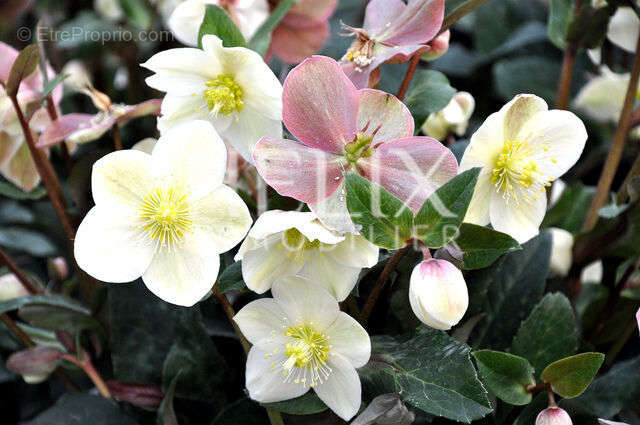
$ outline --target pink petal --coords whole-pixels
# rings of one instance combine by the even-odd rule
[[[135,105],[127,106],[124,113],[117,118],[118,123],[125,123],[132,119],[148,115],[160,115],[160,111],[162,102],[162,99],[153,99]]]
[[[427,137],[410,137],[379,144],[372,156],[358,162],[358,166],[362,174],[368,179],[381,185],[397,197],[407,203],[414,212],[418,211],[426,199],[438,188],[457,174],[457,162],[452,152],[435,139]]]
[[[83,133],[85,134],[81,141],[87,141],[94,140],[106,132],[116,121],[115,115],[108,116],[77,113],[64,115],[51,123],[44,131],[41,135],[37,145],[39,148],[48,147],[60,143],[73,136]]]
[[[400,16],[407,6],[402,0],[371,0],[366,7],[363,28],[368,34],[372,34],[383,31],[386,27],[386,25],[392,22]]]
[[[379,82],[379,72],[373,72],[377,70],[370,66],[363,68],[358,68],[353,62],[347,61],[341,61],[340,63],[343,71],[357,89],[361,89],[369,87],[373,87]],[[382,62],[376,63],[376,67],[380,65]]]
[[[13,62],[14,62],[18,55],[18,51],[9,45],[5,43],[0,41],[0,56],[2,59],[0,62],[0,79],[4,84],[8,79]]]
[[[393,45],[423,44],[429,41],[436,36],[442,25],[444,14],[444,0],[410,0],[403,13],[394,20],[390,26],[384,29],[378,34],[374,34],[377,39]]]
[[[284,83],[283,102],[283,114],[284,122],[289,131],[305,145],[334,153],[344,153],[344,145],[352,140],[355,134],[359,94],[335,60],[322,56],[315,56],[306,60],[292,70],[287,77]]]
[[[281,195],[292,197],[306,203],[319,201],[331,195],[342,182],[343,162],[339,156],[306,146],[296,141],[263,137],[256,146],[253,154],[257,170],[267,183],[275,189]]]
[[[414,121],[412,116],[407,107],[393,95],[378,90],[368,89],[359,90],[360,100],[358,112],[358,123],[357,127],[359,131],[367,128],[366,134],[372,134],[373,130],[377,130],[372,142],[375,145],[381,142],[397,139],[406,138],[413,136],[414,130]]]
[[[638,327],[640,328],[640,309],[639,309],[636,314],[636,318],[638,323]]]
[[[325,22],[307,21],[302,27],[294,25],[290,25],[281,23],[272,34],[272,41],[270,46],[271,52],[275,54],[284,61],[290,63],[298,63],[315,54],[322,46],[328,37],[329,33],[329,25]]]
[[[299,2],[293,5],[283,20],[289,20],[291,15],[302,15],[309,20],[320,21],[324,21],[328,19],[334,11],[337,4],[337,0],[300,0]]]

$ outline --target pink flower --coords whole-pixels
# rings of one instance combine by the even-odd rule
[[[294,4],[272,33],[272,40],[269,52],[274,54],[284,61],[290,63],[298,63],[316,53],[322,47],[329,35],[329,29],[328,19],[332,14],[337,4],[337,0],[302,0]],[[278,1],[271,0],[269,3],[277,5]]]
[[[401,0],[371,0],[368,4],[366,9],[363,28],[353,28],[346,26],[349,34],[355,36],[356,39],[341,60],[343,70],[358,88],[371,87],[378,81],[379,74],[373,73],[382,63],[392,60],[396,62],[405,62],[416,53],[429,50],[431,46],[425,45],[437,35],[441,28],[444,15],[444,0],[409,0],[407,5]]]
[[[284,83],[283,104],[284,124],[299,141],[262,137],[254,151],[254,159],[260,175],[282,195],[289,196],[306,203],[327,226],[340,231],[353,231],[344,196],[343,171],[353,171],[381,185],[405,202],[415,213],[432,192],[457,174],[457,162],[452,153],[432,137],[414,137],[414,121],[406,106],[392,95],[373,89],[357,89],[344,73],[337,62],[327,57],[315,56],[306,60],[291,71]]]

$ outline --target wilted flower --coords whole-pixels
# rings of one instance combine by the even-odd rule
[[[372,0],[368,3],[365,13],[363,28],[353,28],[345,26],[349,35],[355,36],[355,40],[341,60],[344,71],[347,75],[358,88],[371,87],[376,83],[377,76],[370,80],[371,73],[383,63],[392,60],[400,62],[406,61],[413,55],[421,51],[430,50],[426,44],[434,38],[441,29],[444,13],[444,0],[409,0],[407,5],[401,0]]]
[[[361,403],[361,383],[355,368],[364,366],[370,357],[371,345],[368,334],[357,321],[339,310],[338,302],[326,290],[302,277],[287,277],[276,282],[272,288],[273,299],[267,298],[253,301],[240,310],[234,318],[244,335],[253,345],[247,359],[246,386],[251,399],[264,403],[281,401],[301,396],[312,388],[323,402],[341,418],[349,421],[357,412]]]
[[[363,412],[353,421],[351,425],[409,425],[413,423],[415,419],[415,415],[410,411],[407,408],[396,393],[380,395],[374,398]]]
[[[338,0],[300,0],[292,6],[273,31],[269,52],[274,54],[284,61],[290,63],[298,63],[316,53],[322,47],[329,35],[329,29],[328,19],[334,11]],[[271,3],[274,8],[281,0],[272,0]]]
[[[216,5],[224,9],[237,26],[246,40],[250,39],[269,16],[269,8],[267,0],[187,0],[178,4],[173,11],[168,21],[168,25],[172,32],[178,40],[187,45],[196,47],[198,43],[199,30],[204,18],[207,4]]]
[[[255,223],[236,256],[236,260],[242,260],[243,278],[249,288],[258,293],[263,293],[270,289],[276,279],[291,275],[300,275],[320,284],[339,301],[345,300],[357,282],[360,271],[365,267],[371,267],[377,263],[379,249],[361,236],[350,233],[339,234],[328,229],[320,223],[313,212],[304,212],[272,210],[262,214]]]
[[[560,110],[549,110],[543,99],[533,95],[518,95],[498,112],[491,114],[473,135],[461,161],[460,170],[464,171],[476,167],[483,167],[465,218],[466,222],[481,225],[491,223],[494,229],[509,234],[522,243],[535,236],[546,212],[547,199],[546,189],[552,181],[564,174],[580,157],[587,138],[587,133],[582,121],[571,112]]]
[[[463,136],[467,129],[469,120],[475,108],[475,101],[472,95],[466,92],[458,92],[453,97],[447,106],[440,111],[430,114],[421,129],[428,136],[433,137],[441,141],[446,139],[449,134],[454,133],[458,136]]]
[[[572,234],[564,229],[556,228],[550,228],[552,239],[552,248],[550,264],[550,269],[552,273],[563,277],[567,275],[571,267],[573,259],[572,248],[573,250],[574,239]]]
[[[106,282],[129,282],[141,276],[148,289],[165,301],[189,307],[205,296],[214,283],[219,271],[219,255],[235,246],[245,235],[251,224],[249,212],[241,198],[230,188],[222,184],[225,170],[226,150],[224,144],[210,124],[204,121],[194,121],[176,126],[161,137],[151,155],[135,150],[118,151],[107,155],[93,165],[92,190],[96,206],[90,210],[78,229],[75,241],[75,255],[78,265],[93,277]]]
[[[466,283],[460,270],[446,260],[438,259],[428,259],[415,266],[410,279],[409,300],[412,309],[417,318],[426,325],[436,329],[447,330],[458,323],[464,315],[468,306],[468,293]]]
[[[430,194],[457,174],[457,163],[452,153],[436,140],[426,137],[413,137],[414,123],[410,112],[395,96],[376,90],[367,89],[357,90],[333,59],[316,55],[306,60],[291,71],[285,81],[283,99],[285,124],[290,132],[301,141],[263,137],[256,146],[254,154],[257,169],[264,179],[281,194],[307,203],[325,225],[340,232],[355,231],[347,210],[344,192],[343,171],[352,170],[381,185],[406,203],[413,211],[417,211]]]
[[[253,161],[251,151],[261,136],[282,137],[282,85],[257,52],[241,47],[225,48],[218,37],[211,35],[205,35],[202,41],[203,50],[192,48],[171,49],[156,54],[142,65],[156,73],[145,80],[149,86],[167,93],[162,103],[162,116],[157,123],[161,133],[177,123],[199,119],[208,119],[223,138],[229,143],[248,161]]]
[[[438,36],[429,43],[429,50],[422,54],[421,59],[427,61],[432,61],[441,57],[448,51],[450,39],[450,31],[448,30]]]
[[[550,407],[540,412],[536,419],[535,425],[573,425],[570,417],[565,410],[558,407]]]
[[[6,274],[1,276],[0,277],[0,302],[5,301],[16,298],[29,295],[30,293],[22,284],[14,274]]]
[[[45,346],[34,346],[12,354],[7,360],[6,365],[9,370],[15,373],[22,375],[25,382],[31,384],[37,384],[43,382],[48,379],[49,375],[56,369],[62,353],[56,348]]]

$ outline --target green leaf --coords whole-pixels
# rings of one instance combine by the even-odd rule
[[[583,222],[590,205],[595,189],[594,187],[586,186],[579,184],[566,188],[558,200],[549,210],[546,214],[541,227],[556,227],[564,229],[572,233],[576,233],[580,231]]]
[[[604,354],[592,352],[587,353],[583,353],[556,361],[545,368],[541,375],[542,380],[547,383],[550,383],[553,391],[565,398],[575,398],[584,392],[597,373],[605,358]]]
[[[439,188],[427,199],[418,212],[414,220],[414,234],[430,248],[438,248],[446,244],[455,237],[467,211],[481,169],[477,167],[466,171],[458,175]]]
[[[539,393],[534,397],[532,402],[525,406],[512,425],[534,425],[537,417],[541,411],[548,407],[548,396],[545,390]]]
[[[453,247],[462,253],[462,261],[461,268],[468,270],[479,269],[487,267],[494,263],[501,255],[523,249],[518,242],[510,236],[504,233],[496,231],[487,227],[466,223],[462,223],[457,236],[452,242]]]
[[[601,46],[606,37],[610,17],[613,12],[614,8],[610,6],[599,8],[595,8],[588,4],[583,4],[578,14],[568,27],[567,40],[571,42],[576,46],[580,48],[593,49]]]
[[[553,44],[561,50],[565,50],[569,28],[573,21],[575,13],[575,5],[573,0],[551,0],[550,5],[550,11],[548,21],[548,35]]]
[[[451,100],[456,91],[450,84],[445,75],[440,72],[431,70],[420,70],[415,73],[409,90],[404,100],[404,102],[409,109],[417,123],[422,123],[430,114],[442,110]]]
[[[238,261],[225,268],[218,278],[218,282],[215,290],[220,294],[230,291],[241,291],[247,288],[242,276],[242,261]]]
[[[118,406],[113,400],[104,398],[100,396],[87,394],[63,394],[55,404],[31,420],[22,424],[27,425],[50,425],[54,424],[75,425],[137,425],[137,422],[123,411]]]
[[[411,236],[411,230],[413,219],[412,211],[401,201],[387,191],[383,187],[364,178],[357,174],[349,172],[344,174],[346,186],[346,198],[347,206],[356,227],[360,227],[360,234],[378,246],[388,249],[397,249],[403,247],[405,243]]]
[[[207,4],[204,18],[199,30],[198,41],[198,46],[202,49],[202,37],[205,35],[215,35],[221,39],[224,47],[246,47],[246,43],[239,29],[223,9],[215,5]]]
[[[27,228],[13,226],[11,227],[4,227],[0,228],[0,246],[2,246],[16,250],[23,251],[37,257],[47,257],[55,255],[58,251],[57,248],[49,238],[41,233]]]
[[[264,57],[271,42],[271,34],[280,21],[284,18],[289,10],[298,0],[286,0],[279,2],[268,18],[258,29],[249,42],[249,48],[257,52]]]
[[[174,398],[176,385],[180,377],[180,373],[178,373],[171,381],[166,391],[163,399],[158,409],[156,420],[156,425],[179,425],[174,407]]]
[[[54,306],[42,305],[27,305],[20,308],[19,313],[19,317],[24,321],[39,328],[55,330],[64,330],[74,335],[79,331],[86,329],[102,330],[98,321],[85,312],[79,312]]]
[[[498,94],[506,101],[521,93],[535,93],[549,103],[554,104],[561,67],[559,63],[546,57],[538,56],[523,56],[514,58],[504,59],[496,63],[492,68],[494,86]],[[536,70],[536,72],[531,72],[531,70]]]
[[[137,0],[119,0],[120,5],[129,23],[140,29],[145,30],[150,28],[153,18],[150,10],[146,7],[145,2]]]
[[[538,377],[546,366],[555,361],[572,355],[576,352],[578,341],[578,331],[576,327],[574,313],[570,301],[561,293],[555,293],[546,295],[535,307],[529,316],[521,325],[513,340],[510,352],[527,358],[533,366]]]
[[[0,195],[13,199],[18,200],[35,200],[40,199],[47,195],[46,191],[44,187],[38,187],[34,189],[30,192],[24,192],[16,186],[8,182],[0,182]]]
[[[470,350],[468,346],[451,338],[444,332],[427,328],[421,328],[417,336],[407,341],[399,341],[387,336],[372,338],[372,357],[367,365],[358,370],[366,393],[371,396],[392,392],[398,393],[404,402],[427,413],[466,423],[482,418],[492,411],[486,392],[477,376],[469,355]]]
[[[38,65],[39,55],[39,51],[36,44],[32,44],[20,51],[12,66],[7,80],[5,83],[5,90],[7,95],[11,97],[16,96],[21,82],[32,74],[36,69]]]
[[[41,306],[56,307],[84,315],[91,316],[91,311],[72,299],[56,295],[29,295],[0,302],[0,314],[15,310],[24,306]]]
[[[294,399],[271,403],[262,403],[262,406],[284,413],[294,415],[309,415],[322,412],[328,409],[328,408],[316,394],[312,392],[307,393]]]
[[[473,346],[503,350],[509,346],[522,321],[527,317],[535,305],[542,297],[548,272],[552,241],[549,233],[543,233],[522,245],[522,250],[504,255],[489,268],[466,273],[465,278],[470,290],[469,298],[470,302],[467,317],[483,313],[484,317],[475,328],[470,338]]]
[[[53,90],[69,76],[68,74],[64,74],[60,73],[62,74],[57,74],[54,78],[48,81],[44,87],[40,97],[44,99],[45,98],[50,94],[54,91]]]
[[[535,380],[533,376],[534,369],[526,359],[521,357],[497,351],[483,350],[472,353],[476,360],[480,374],[484,382],[492,393],[502,400],[510,404],[517,405],[524,405],[529,403],[532,399],[532,394],[526,390],[527,385],[535,385]]]

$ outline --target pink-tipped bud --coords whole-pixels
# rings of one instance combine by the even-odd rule
[[[57,282],[62,282],[69,277],[69,268],[66,261],[63,257],[57,257],[48,259],[47,264],[49,277],[52,281]]]
[[[460,270],[446,260],[436,259],[432,259],[421,262],[414,268],[410,280],[409,300],[414,313],[420,321],[433,328],[447,330],[458,323],[464,315],[468,306],[468,293],[466,283]]]
[[[429,43],[430,49],[421,55],[421,59],[427,61],[432,61],[439,58],[447,52],[449,47],[450,36],[450,32],[451,31],[447,30],[434,39]]]
[[[573,425],[572,421],[570,417],[566,411],[558,407],[549,407],[539,413],[536,420],[535,425]]]

